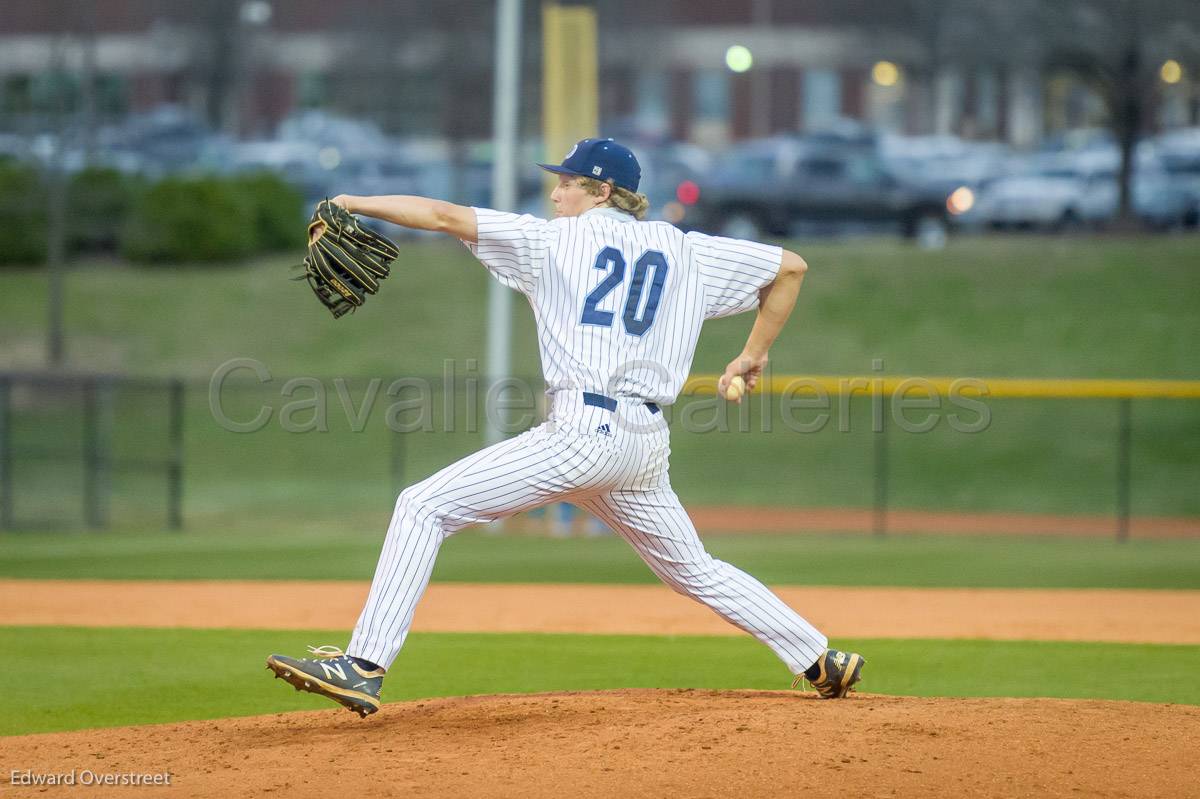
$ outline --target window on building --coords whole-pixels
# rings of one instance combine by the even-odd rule
[[[61,71],[49,71],[34,76],[31,85],[31,98],[33,109],[38,112],[49,113],[71,113],[78,109],[81,88],[77,76]]]
[[[977,74],[976,103],[976,121],[979,132],[985,135],[994,134],[998,127],[998,102],[999,90],[996,73],[990,70],[982,70]]]
[[[697,73],[693,84],[695,100],[696,117],[702,119],[713,120],[726,119],[729,115],[729,86],[728,73],[724,70],[705,70]]]
[[[113,74],[100,74],[95,77],[94,86],[94,99],[95,107],[98,113],[105,116],[120,116],[128,113],[129,99],[129,83],[125,76]]]
[[[299,75],[297,95],[299,108],[320,108],[325,102],[327,95],[327,77],[321,73],[309,71]]]
[[[2,96],[0,96],[0,108],[6,117],[18,116],[30,113],[32,109],[32,102],[31,79],[28,75],[12,75],[4,79]]]
[[[652,71],[638,72],[635,88],[635,117],[637,126],[641,132],[651,134],[661,133],[667,130],[669,122],[669,113],[668,96],[669,90],[668,77],[665,73]]]
[[[841,80],[837,71],[824,69],[805,70],[802,96],[803,100],[803,121],[806,129],[818,129],[828,125],[840,117],[841,107]]]

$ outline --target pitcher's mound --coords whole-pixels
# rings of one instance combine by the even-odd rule
[[[4,772],[60,773],[72,769],[103,774],[171,771],[171,788],[110,788],[111,792],[179,796],[367,796],[645,797],[926,796],[1186,796],[1195,790],[1194,748],[1200,728],[1200,707],[1119,702],[1022,699],[928,699],[856,694],[842,701],[818,701],[812,693],[748,691],[628,690],[603,692],[481,696],[388,704],[377,714],[363,721],[340,709],[257,717],[6,738]],[[64,785],[36,795],[80,795]]]

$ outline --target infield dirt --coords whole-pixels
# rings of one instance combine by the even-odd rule
[[[251,796],[559,797],[605,797],[966,796],[1193,797],[1193,751],[1200,720],[1200,707],[1135,703],[1022,699],[931,699],[852,694],[846,701],[821,702],[812,694],[746,691],[639,690],[452,698],[389,704],[378,714],[362,721],[339,710],[5,738],[5,768],[43,774],[88,769],[95,773],[171,772],[171,787],[87,789],[86,794],[188,797]],[[15,788],[15,795],[79,796],[78,787]]]
[[[1200,729],[1200,707],[1111,701],[919,698],[855,694],[845,701],[821,702],[811,693],[763,691],[625,690],[582,693],[477,696],[392,703],[364,721],[341,709],[4,738],[3,774],[7,778],[89,771],[92,775],[171,772],[170,787],[9,786],[16,796],[274,796],[587,797],[984,796],[1184,797],[1196,795],[1191,763]],[[785,599],[836,635],[1200,642],[1200,591],[811,588],[779,588]],[[369,586],[352,582],[136,581],[0,581],[0,623],[335,629],[351,627]],[[417,630],[454,630],[739,634],[708,611],[660,586],[433,584],[417,616]],[[290,595],[305,596],[305,604],[280,601]]]
[[[1200,590],[870,588],[777,586],[778,595],[833,637],[959,638],[1200,644]],[[0,625],[32,625],[351,630],[370,588],[365,582],[0,580]],[[426,632],[503,632],[611,634],[744,635],[704,607],[661,586],[561,584],[494,584],[432,583],[416,615],[414,630]]]

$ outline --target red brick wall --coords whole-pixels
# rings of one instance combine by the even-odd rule
[[[692,74],[687,70],[679,69],[672,71],[669,81],[670,131],[673,138],[681,140],[687,140],[693,115]]]
[[[268,133],[292,110],[295,103],[296,79],[291,75],[274,71],[267,72],[259,71],[255,73],[253,90],[245,92],[243,97],[241,118],[243,133],[257,135]]]
[[[729,87],[730,97],[730,128],[734,139],[741,139],[749,137],[752,133],[752,105],[753,91],[751,85],[753,79],[750,72],[738,74],[731,74]]]
[[[841,112],[843,116],[857,119],[861,119],[865,112],[865,83],[867,75],[867,70],[862,68],[846,68],[841,71]]]
[[[771,133],[792,132],[798,130],[800,89],[800,70],[792,67],[778,67],[770,71],[770,129]]]

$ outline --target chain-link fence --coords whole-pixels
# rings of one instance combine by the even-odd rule
[[[180,528],[182,521],[184,383],[180,381],[142,380],[104,376],[71,376],[9,373],[0,375],[0,526],[6,529],[79,527],[105,528],[113,524]]]
[[[89,528],[374,528],[384,523],[399,489],[484,446],[488,411],[513,435],[545,418],[542,381],[513,379],[488,390],[481,378],[420,377],[198,381],[128,379],[119,377],[0,374],[0,523],[5,529]],[[1193,455],[1200,443],[1200,421],[1194,399],[1147,396],[1044,396],[937,397],[915,394],[903,405],[890,393],[755,392],[741,407],[715,399],[710,389],[689,390],[665,414],[672,426],[671,476],[674,489],[689,508],[778,509],[794,513],[840,510],[869,520],[856,526],[886,533],[905,512],[938,512],[971,530],[963,514],[997,519],[1011,515],[1011,528],[1071,526],[1064,518],[1088,519],[1120,537],[1138,533],[1137,520],[1165,517],[1200,528],[1200,467]]]

